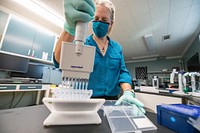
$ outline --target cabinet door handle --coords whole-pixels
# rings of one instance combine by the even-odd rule
[[[29,48],[28,53],[28,57],[30,54],[31,50]]]
[[[7,89],[7,87],[0,87],[0,89]]]
[[[37,87],[35,86],[30,86],[27,88],[31,89],[32,88],[33,89]]]

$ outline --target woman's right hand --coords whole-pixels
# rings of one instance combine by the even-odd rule
[[[78,21],[88,22],[92,20],[95,12],[95,7],[93,1],[94,0],[63,0],[64,8],[65,17],[66,21],[64,25],[64,27],[65,31],[74,36],[75,34],[75,30],[77,20]]]

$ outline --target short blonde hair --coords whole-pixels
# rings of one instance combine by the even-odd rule
[[[113,4],[110,0],[95,0],[95,4],[96,6],[99,5],[103,5],[105,6],[109,9],[111,16],[110,15],[111,23],[113,23],[115,19],[115,8]]]

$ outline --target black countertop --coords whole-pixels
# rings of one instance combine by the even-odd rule
[[[1,110],[0,111],[0,133],[111,133],[111,131],[107,120],[105,116],[103,116],[103,110],[100,109],[98,112],[102,120],[102,123],[98,125],[93,124],[89,125],[74,125],[68,126],[70,125],[56,126],[51,126],[45,127],[43,126],[43,122],[47,117],[50,113],[50,111],[43,105],[38,105],[36,106],[26,107],[20,108]],[[157,124],[157,120],[156,116],[157,116],[155,113],[147,112],[146,115],[157,127],[158,128],[157,130],[149,131],[144,131],[144,133],[174,133],[174,132],[163,126]]]
[[[192,102],[196,105],[200,106],[200,97],[190,96],[186,96],[186,99]]]

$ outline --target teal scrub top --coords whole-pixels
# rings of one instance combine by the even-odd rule
[[[88,86],[88,89],[92,89],[93,91],[93,97],[113,96],[117,96],[120,92],[120,83],[127,83],[132,84],[131,79],[130,73],[129,72],[126,68],[124,61],[124,59],[121,45],[107,37],[109,41],[108,47],[105,55],[103,56],[100,51],[95,41],[93,40],[92,35],[91,35],[87,37],[86,41],[86,45],[88,45],[96,47],[95,58],[93,71],[90,75]],[[59,67],[59,65],[55,60],[55,56],[53,60],[54,61],[55,67]]]

